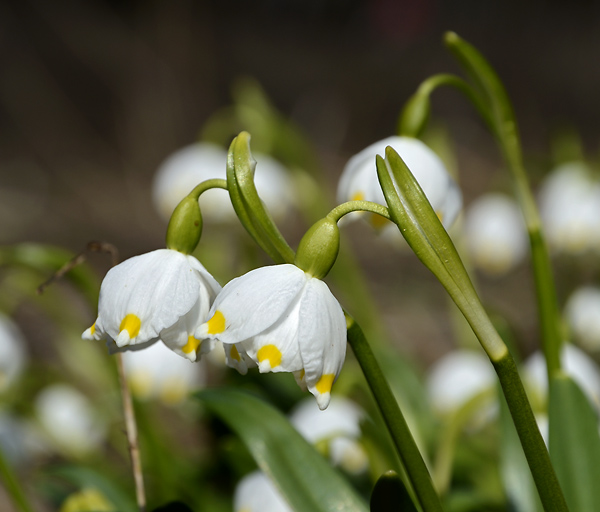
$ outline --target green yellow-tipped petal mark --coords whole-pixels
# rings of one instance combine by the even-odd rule
[[[139,333],[141,325],[141,320],[134,314],[129,313],[125,316],[120,325],[119,332],[122,332],[123,330],[127,330],[129,334],[130,339],[135,338]]]
[[[332,387],[335,376],[334,374],[324,374],[320,378],[315,387],[318,392],[322,394],[330,392]]]
[[[182,347],[182,351],[186,354],[188,354],[197,351],[203,340],[199,340],[194,337],[195,336],[190,335],[186,344]]]
[[[90,333],[93,337],[94,335],[96,330],[95,321],[94,323],[90,328]]]
[[[241,358],[239,353],[235,345],[231,345],[230,353],[230,357],[235,360],[239,362],[241,361]]]
[[[275,368],[281,364],[282,356],[281,352],[275,345],[269,344],[270,345],[265,345],[258,350],[257,355],[259,364],[265,360],[269,360],[271,368]]]
[[[300,380],[304,380],[305,376],[305,369],[301,369],[303,370],[300,370],[300,372],[299,376]]]
[[[225,323],[225,318],[221,312],[217,310],[211,319],[207,321],[208,334],[217,334],[222,333],[225,329],[226,321]]]

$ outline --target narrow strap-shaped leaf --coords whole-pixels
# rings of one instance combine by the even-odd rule
[[[250,394],[235,389],[222,389],[214,390],[206,389],[195,395],[207,406],[209,410],[218,416],[236,432],[246,445],[260,468],[272,479],[291,506],[297,512],[327,512],[337,510],[348,512],[367,511],[366,504],[349,484],[291,425],[285,416],[265,402]]]

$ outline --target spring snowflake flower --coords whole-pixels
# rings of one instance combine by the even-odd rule
[[[314,445],[321,446],[325,445],[326,450],[333,465],[341,467],[349,473],[354,474],[360,474],[368,468],[368,456],[359,441],[361,436],[360,421],[364,415],[364,411],[354,403],[347,399],[338,396],[333,398],[327,410],[321,411],[317,409],[313,400],[304,400],[298,404],[290,414],[290,422],[307,441]]]
[[[114,267],[107,273],[100,290],[98,318],[92,326],[83,333],[83,339],[107,339],[114,342],[118,348],[144,348],[160,339],[170,348],[180,355],[194,361],[212,348],[211,342],[204,343],[193,335],[196,328],[206,319],[211,304],[221,287],[195,257],[169,249],[160,249],[142,255],[133,257]]]
[[[14,322],[4,315],[0,315],[0,394],[5,391],[18,379],[22,372],[26,363],[27,358],[25,350],[25,339]]]
[[[346,323],[342,308],[323,281],[313,277],[290,263],[259,268],[229,282],[217,297],[210,311],[211,318],[197,329],[195,334],[197,338],[219,339],[225,346],[228,365],[245,374],[249,365],[258,365],[260,372],[293,372],[300,385],[305,385],[316,398],[320,408],[325,409],[329,403],[331,388],[340,371],[344,361],[346,348]]]
[[[492,193],[482,196],[472,203],[466,212],[464,226],[467,245],[474,265],[486,273],[492,275],[504,274],[520,263],[527,253],[528,242],[524,224],[518,205],[510,198],[501,194]]]
[[[390,146],[398,153],[418,182],[430,203],[447,230],[456,220],[462,206],[462,195],[459,188],[446,169],[440,158],[427,146],[421,141],[413,137],[395,136],[377,142],[369,146],[350,159],[344,168],[338,187],[337,198],[340,203],[352,200],[368,200],[382,205],[386,205],[385,197],[378,181],[375,160],[376,155],[385,156],[385,147]],[[376,227],[381,227],[384,220],[377,216],[371,216],[372,221]]]
[[[572,331],[574,340],[578,342],[582,347],[591,352],[596,352],[600,351],[600,289],[592,286],[583,286],[574,291],[567,301],[565,308],[565,315],[568,323]]]
[[[293,512],[291,508],[274,484],[262,471],[254,471],[243,478],[238,484],[234,492],[234,504],[233,508],[234,512]]]
[[[202,142],[190,145],[179,150],[167,158],[157,171],[153,184],[153,198],[156,208],[162,217],[168,220],[180,200],[202,181],[217,178],[225,179],[226,173],[227,151],[219,146],[211,143]],[[297,195],[289,171],[279,162],[267,155],[256,154],[257,164],[254,180],[257,191],[275,220],[282,218],[289,209],[290,205],[295,203]],[[209,190],[203,194],[200,200],[203,217],[213,222],[231,222],[237,220],[227,192],[223,190]]]

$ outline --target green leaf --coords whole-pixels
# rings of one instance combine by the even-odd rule
[[[407,490],[398,474],[393,471],[386,471],[377,481],[372,493],[370,503],[370,508],[371,512],[394,512],[398,511],[407,512],[418,512]]]
[[[549,405],[549,435],[550,455],[570,510],[577,512],[596,512],[600,503],[600,438],[598,430],[598,417],[587,398],[571,377],[559,373],[551,379]]]
[[[367,511],[365,503],[352,487],[342,477],[291,425],[284,415],[266,403],[247,393],[232,389],[222,389],[214,390],[206,389],[196,395],[211,411],[222,419],[245,443],[258,465],[274,482],[296,512]]]
[[[153,512],[193,512],[192,509],[182,502],[178,501],[174,501],[168,503],[153,510]]]

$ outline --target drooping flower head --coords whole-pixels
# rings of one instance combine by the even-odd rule
[[[415,177],[433,208],[447,230],[453,224],[462,206],[462,194],[441,160],[431,149],[418,139],[410,137],[394,136],[377,142],[369,146],[353,157],[347,162],[339,182],[337,195],[338,203],[354,200],[367,200],[383,205],[387,205],[378,180],[375,159],[376,155],[384,156],[386,147],[391,146],[400,156]],[[373,221],[379,223],[378,217],[373,217]]]
[[[340,305],[324,282],[290,263],[259,268],[229,282],[217,297],[210,311],[210,319],[196,330],[195,337],[217,339],[224,344],[228,365],[245,374],[249,366],[258,365],[260,372],[293,372],[299,384],[305,385],[316,398],[320,408],[325,409],[329,403],[331,388],[340,371],[344,361],[346,348],[346,324],[344,314]]]
[[[85,339],[105,339],[116,344],[118,348],[142,348],[160,340],[177,353],[193,361],[201,354],[211,349],[210,342],[204,345],[201,339],[194,338],[194,331],[206,318],[211,304],[221,287],[196,258],[170,249],[159,249],[127,260],[109,270],[101,285],[98,317],[95,323],[82,334]]]
[[[237,485],[234,494],[234,504],[233,508],[234,512],[292,512],[292,508],[283,497],[270,478],[261,471],[257,470],[245,476]]]
[[[14,322],[4,315],[0,314],[0,394],[7,390],[18,378],[22,372],[27,360],[25,339]]]
[[[574,340],[579,343],[582,347],[591,352],[596,352],[600,351],[600,288],[593,286],[582,286],[573,292],[567,301],[565,308],[565,316],[573,334]]]

